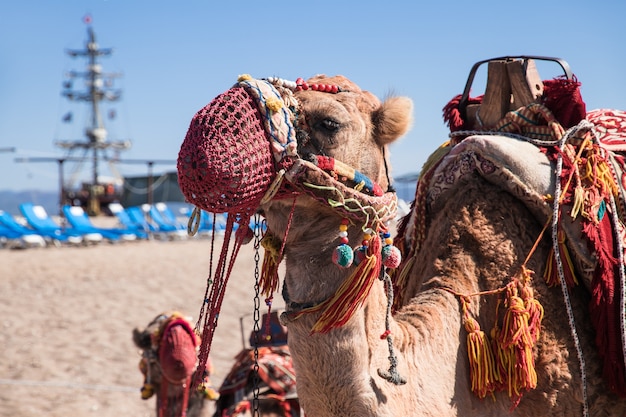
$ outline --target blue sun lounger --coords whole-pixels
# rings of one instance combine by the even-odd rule
[[[132,220],[128,213],[121,204],[117,203],[110,203],[108,207],[111,212],[115,215],[118,221],[123,228],[130,231],[135,234],[142,239],[147,239],[149,230],[148,224],[144,220],[139,224]]]
[[[87,233],[78,231],[71,227],[62,227],[50,217],[42,206],[31,203],[22,203],[19,207],[22,214],[30,226],[39,233],[62,242],[75,243],[97,243],[103,240],[102,234],[98,233]]]
[[[0,210],[0,247],[12,248],[42,247],[46,246],[46,241],[43,236],[40,235],[33,230],[25,227],[16,222],[10,214]],[[15,222],[19,228],[15,229],[6,224],[2,221],[6,217],[11,222]]]
[[[136,240],[139,236],[128,229],[114,228],[104,228],[95,226],[82,208],[83,207],[66,205],[61,208],[65,217],[65,218],[72,227],[75,230],[82,233],[100,233],[105,238],[112,241],[129,241]]]
[[[0,223],[6,228],[24,237],[24,240],[29,241],[29,240],[36,241],[40,238],[44,240],[45,243],[50,243],[50,241],[54,241],[56,243],[70,243],[75,244],[83,242],[81,237],[69,237],[65,235],[60,235],[53,232],[39,231],[24,225],[16,220],[10,213],[4,211],[0,211]],[[41,246],[39,243],[37,246]]]

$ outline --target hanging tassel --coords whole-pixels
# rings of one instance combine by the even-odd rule
[[[574,265],[566,243],[566,237],[564,231],[559,230],[557,234],[558,238],[558,248],[561,260],[563,263],[563,271],[566,283],[570,288],[578,285],[578,280],[575,271]],[[543,276],[544,280],[549,287],[552,287],[560,285],[560,281],[558,267],[556,263],[555,250],[553,247],[548,256]]]
[[[493,392],[501,384],[501,377],[498,369],[496,366],[493,352],[487,336],[481,329],[477,321],[469,315],[468,308],[468,300],[461,298],[464,314],[464,326],[467,333],[467,342],[468,356],[470,367],[471,388],[475,395],[482,399]]]
[[[271,296],[278,288],[279,281],[278,268],[281,260],[280,257],[280,251],[282,244],[281,240],[273,234],[268,232],[265,235],[261,241],[261,244],[265,250],[264,255],[259,282],[260,293],[267,297]]]
[[[542,101],[554,114],[557,120],[566,128],[574,126],[586,117],[586,105],[582,98],[580,91],[581,83],[577,80],[575,76],[570,79],[560,76],[550,80],[543,80],[544,92]]]
[[[513,281],[507,288],[505,302],[506,309],[503,320],[503,326],[496,334],[496,342],[499,346],[497,352],[501,355],[500,362],[504,369],[509,396],[513,401],[515,407],[519,402],[524,391],[536,388],[537,377],[534,365],[533,349],[534,343],[529,327],[529,321],[530,315],[524,304],[523,299],[518,296],[517,281]]]
[[[534,297],[534,292],[532,288],[529,284],[531,282],[533,271],[527,269],[523,264],[521,275],[521,283],[520,296],[528,313],[528,330],[530,335],[532,346],[537,342],[541,329],[541,324],[544,314],[544,310],[541,304]]]
[[[381,267],[381,244],[380,237],[374,235],[368,242],[369,247],[365,259],[342,284],[333,296],[325,302],[316,307],[324,308],[324,311],[313,327],[310,333],[327,333],[332,329],[343,325],[353,316],[355,311],[364,301],[367,297]]]

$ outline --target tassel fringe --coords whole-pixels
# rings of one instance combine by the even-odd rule
[[[558,243],[559,253],[563,262],[564,260],[563,271],[567,285],[571,288],[579,284],[575,271],[574,265],[566,243],[565,233],[561,230],[558,231]],[[550,252],[547,259],[546,266],[543,277],[546,283],[550,287],[560,286],[560,283],[554,250],[554,247]]]
[[[505,376],[506,386],[509,397],[512,398],[514,407],[520,402],[523,392],[536,388],[537,380],[533,351],[536,341],[539,336],[541,323],[543,316],[543,309],[539,302],[534,298],[532,290],[527,284],[526,280],[530,278],[530,271],[523,267],[521,282],[517,280],[512,281],[506,288],[504,299],[499,300],[497,308],[505,307],[501,329],[496,325],[493,332],[496,354],[501,371]]]
[[[486,334],[481,330],[477,321],[469,315],[468,306],[469,301],[465,298],[461,298],[464,314],[464,326],[467,332],[467,345],[470,370],[471,388],[475,395],[482,399],[491,394],[501,385],[502,379],[499,370],[496,366],[494,356],[491,345]]]
[[[279,281],[278,268],[281,261],[280,251],[282,244],[281,240],[271,233],[267,233],[261,241],[261,244],[265,250],[259,282],[260,291],[264,296],[269,297],[278,290]]]
[[[451,290],[447,290],[459,297],[462,305],[464,327],[467,332],[467,344],[472,392],[481,399],[498,391],[506,390],[512,401],[512,410],[518,405],[524,392],[536,388],[537,380],[533,350],[540,334],[544,311],[539,301],[535,299],[530,283],[533,272],[522,266],[521,272],[505,288],[468,295],[461,295]],[[498,301],[496,309],[496,320],[489,337],[482,331],[479,324],[469,313],[470,296],[505,293]]]
[[[334,296],[318,306],[325,309],[321,316],[312,328],[311,333],[327,333],[332,329],[344,325],[353,315],[356,310],[364,301],[367,297],[381,267],[381,242],[380,238],[377,234],[372,237],[366,257],[346,280],[342,284],[337,291]]]

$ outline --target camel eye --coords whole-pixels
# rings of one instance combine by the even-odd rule
[[[316,124],[315,128],[321,132],[321,133],[332,134],[336,133],[339,129],[340,127],[340,123],[332,119],[330,119],[326,118],[321,120],[317,123]]]

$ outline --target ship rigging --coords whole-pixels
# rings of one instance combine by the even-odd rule
[[[70,49],[65,52],[72,58],[83,58],[87,60],[86,70],[82,72],[76,71],[68,71],[63,86],[62,96],[71,101],[88,103],[89,111],[88,122],[84,132],[85,137],[81,140],[58,140],[54,142],[56,146],[66,151],[66,159],[72,161],[78,161],[79,165],[84,161],[91,159],[91,177],[89,181],[84,181],[80,189],[76,190],[70,182],[62,184],[61,194],[66,201],[83,206],[90,215],[98,215],[108,203],[119,199],[122,180],[117,181],[113,179],[104,180],[100,175],[100,162],[105,161],[112,163],[119,159],[119,153],[131,148],[131,140],[109,140],[103,117],[103,105],[107,102],[115,102],[121,99],[121,90],[114,87],[114,80],[122,75],[118,73],[103,73],[100,58],[112,55],[112,48],[100,48],[96,41],[96,37],[90,19],[84,22],[88,24],[87,31],[88,37],[84,49]],[[74,88],[75,79],[83,79],[86,88],[81,91]],[[63,120],[69,122],[72,118],[72,114],[68,113]]]

